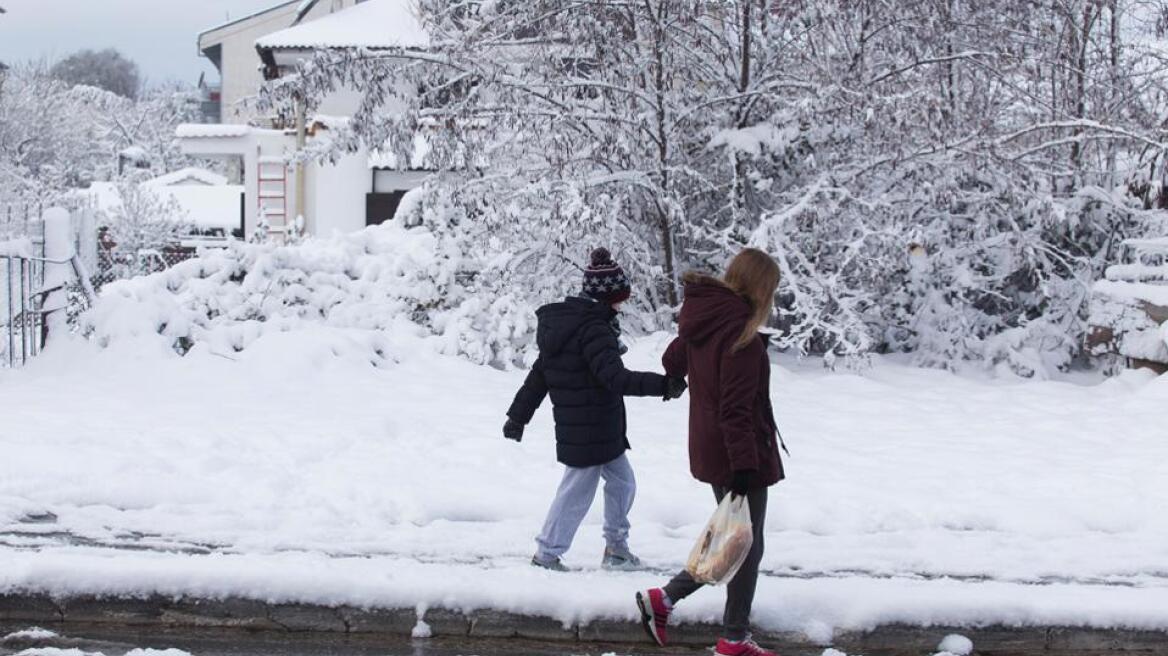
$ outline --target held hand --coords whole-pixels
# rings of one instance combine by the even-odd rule
[[[525,426],[509,418],[503,426],[503,434],[505,438],[520,442],[522,438]]]
[[[751,479],[754,472],[749,470],[735,470],[733,474],[732,480],[729,487],[731,493],[736,496],[745,496],[749,493]]]
[[[666,378],[666,387],[663,400],[667,401],[679,398],[686,390],[688,386],[684,378],[670,376]]]

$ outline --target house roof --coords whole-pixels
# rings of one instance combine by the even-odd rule
[[[208,186],[226,185],[229,181],[226,177],[205,169],[193,167],[188,167],[151,179],[142,184],[154,187],[175,185],[185,180],[193,180]]]
[[[264,9],[256,11],[236,19],[232,19],[204,30],[199,33],[199,38],[206,34],[256,18],[274,10],[276,10],[292,4],[301,0],[287,0],[277,3]]]
[[[243,187],[238,185],[219,185],[215,186],[185,186],[150,189],[162,200],[175,202],[184,215],[175,219],[185,218],[201,229],[221,228],[229,230],[239,227],[240,196],[244,193]],[[103,214],[103,221],[110,221],[123,204],[121,191],[115,182],[92,182],[89,188],[79,192],[92,198],[96,209]]]
[[[259,50],[291,49],[368,48],[424,48],[430,45],[429,36],[421,20],[414,0],[366,0],[342,11],[262,37],[255,42]]]
[[[179,139],[206,138],[233,137],[242,137],[250,134],[251,129],[248,125],[228,124],[181,124],[176,127],[175,136]]]

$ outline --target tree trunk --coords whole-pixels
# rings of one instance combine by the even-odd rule
[[[670,182],[668,165],[669,157],[666,100],[665,96],[667,84],[665,73],[665,35],[664,24],[667,12],[666,6],[673,0],[661,0],[650,18],[653,22],[653,44],[655,116],[655,127],[658,149],[659,196],[653,200],[656,210],[657,225],[661,242],[663,261],[663,268],[666,279],[666,298],[671,306],[678,305],[678,280],[675,261],[674,231],[669,210],[663,203],[663,196],[667,195]]]
[[[1074,117],[1079,120],[1086,118],[1086,77],[1087,55],[1090,44],[1090,36],[1095,19],[1092,3],[1084,3],[1081,24],[1070,27],[1073,38],[1072,59],[1074,83]],[[1071,188],[1077,188],[1083,184],[1082,176],[1084,147],[1081,141],[1074,141],[1071,150],[1071,166],[1074,177]],[[1085,132],[1083,128],[1078,127],[1073,130],[1074,137],[1081,137]]]
[[[1121,75],[1120,70],[1121,48],[1120,23],[1118,0],[1110,0],[1109,4],[1110,20],[1110,81],[1111,87],[1110,94],[1119,94]],[[1108,145],[1107,166],[1108,188],[1113,189],[1117,183],[1117,150],[1118,146],[1115,141],[1110,141]],[[1119,109],[1117,107],[1108,108],[1109,112]]]
[[[747,185],[748,161],[744,154],[737,151],[734,155],[734,174],[732,192],[732,219],[737,227],[748,221]],[[742,1],[740,71],[738,90],[740,94],[744,94],[749,90],[751,75],[751,51],[752,47],[751,36],[752,4],[750,0]],[[749,101],[743,98],[738,104],[735,126],[740,129],[749,126]]]

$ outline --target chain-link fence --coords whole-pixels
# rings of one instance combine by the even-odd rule
[[[98,289],[113,281],[139,275],[145,275],[164,270],[183,261],[194,258],[197,254],[196,249],[177,245],[159,250],[155,249],[142,250],[135,253],[123,252],[105,243],[99,243],[97,254],[97,263],[92,276],[93,286]]]

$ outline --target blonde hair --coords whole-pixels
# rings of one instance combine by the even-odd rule
[[[746,248],[732,259],[722,279],[725,285],[748,302],[753,311],[747,322],[742,334],[732,347],[732,351],[738,351],[747,346],[757,335],[760,328],[765,325],[773,310],[774,296],[780,280],[780,269],[774,259],[764,252],[753,248]]]

